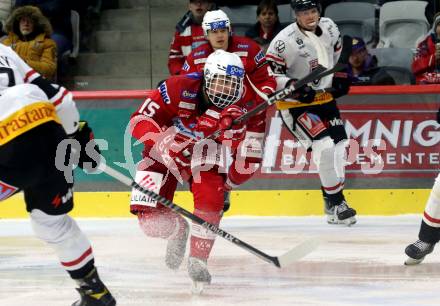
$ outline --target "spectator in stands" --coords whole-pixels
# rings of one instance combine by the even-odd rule
[[[246,30],[245,36],[253,39],[261,46],[263,50],[266,50],[268,46],[271,41],[283,28],[279,21],[277,3],[273,0],[262,0],[257,8],[257,23],[253,26],[247,31]]]
[[[3,29],[7,19],[9,16],[14,6],[15,2],[14,0],[0,0],[0,36],[6,35],[7,33]]]
[[[8,34],[2,43],[12,48],[29,66],[48,79],[53,79],[55,75],[57,67],[56,52],[56,43],[49,37],[52,33],[52,28],[50,22],[37,7],[31,6],[23,6],[15,9],[7,20],[5,28]]]
[[[49,20],[53,28],[53,32],[51,38],[56,42],[57,48],[57,55],[59,60],[61,59],[63,54],[67,51],[72,50],[73,45],[72,40],[71,9],[71,1],[59,0],[16,0],[16,6],[31,5],[38,7]]]
[[[201,24],[204,16],[207,11],[215,7],[214,0],[190,0],[188,6],[189,10],[180,21],[176,24],[176,31],[170,47],[168,63],[168,68],[171,75],[179,74],[187,56],[192,50],[203,44],[207,43],[204,36]]]
[[[412,70],[416,78],[417,84],[440,84],[440,13],[437,13],[434,17],[433,25],[431,30],[423,40],[418,44],[416,53],[412,65]]]
[[[382,68],[378,66],[378,62],[376,56],[369,54],[365,42],[361,38],[357,37],[352,37],[352,51],[349,57],[349,61],[348,72],[350,80],[352,85],[395,85],[394,79]]]

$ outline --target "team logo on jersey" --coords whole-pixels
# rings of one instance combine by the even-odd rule
[[[242,49],[248,49],[249,47],[249,45],[247,44],[239,44],[238,43],[237,48]]]
[[[159,87],[159,91],[161,96],[163,100],[166,104],[170,104],[170,98],[167,92],[167,89],[166,82],[162,82]]]
[[[192,92],[188,90],[183,90],[183,92],[181,94],[181,98],[190,99],[195,99],[197,96],[197,92]]]
[[[2,181],[0,181],[0,201],[4,200],[14,194],[18,189],[18,188],[8,184]]]
[[[330,125],[333,126],[343,126],[344,124],[343,120],[339,118],[334,118],[331,120],[329,120]]]
[[[203,55],[205,55],[205,51],[203,50],[196,52],[192,55],[195,57],[199,57]]]
[[[320,133],[326,129],[325,125],[324,124],[318,116],[310,113],[303,113],[303,114],[299,116],[297,120],[302,127],[307,131],[309,135],[313,138],[320,134]]]
[[[285,50],[285,42],[281,40],[277,40],[279,41],[276,41],[274,46],[276,51],[279,53],[283,53]]]
[[[149,171],[137,171],[136,175],[135,180],[140,186],[155,193],[159,194],[162,184],[163,178],[163,174]],[[151,197],[138,190],[133,188],[131,195],[131,205],[138,205],[145,206],[156,207],[157,201]]]
[[[319,64],[318,61],[318,59],[313,59],[309,61],[309,63],[310,71],[311,71],[317,68]]]
[[[183,67],[181,68],[185,71],[188,71],[190,67],[189,66],[187,62],[185,60]]]
[[[261,50],[260,50],[256,56],[255,55],[254,60],[257,65],[263,60],[265,55],[264,54]]]
[[[68,188],[67,192],[63,195],[59,195],[61,194],[59,193],[53,198],[52,202],[51,202],[54,207],[54,208],[58,208],[61,205],[66,203],[73,198],[73,190],[72,188]]]
[[[304,44],[303,40],[299,38],[297,38],[296,41],[296,43],[300,46]]]

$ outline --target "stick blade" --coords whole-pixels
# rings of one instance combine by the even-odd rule
[[[288,266],[294,262],[299,260],[306,256],[312,252],[319,246],[320,242],[321,241],[317,238],[312,238],[301,243],[293,248],[282,255],[278,257],[278,261],[281,269]]]

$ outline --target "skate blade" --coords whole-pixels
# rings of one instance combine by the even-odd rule
[[[403,264],[408,266],[420,264],[424,259],[426,257],[424,257],[420,259],[415,259],[410,257],[409,256]]]
[[[354,216],[343,220],[340,220],[332,216],[327,216],[327,223],[330,224],[341,224],[345,225],[349,227],[355,224],[356,224],[357,221],[355,217]]]
[[[205,287],[205,286],[209,284],[210,283],[206,282],[193,281],[191,288],[191,293],[194,295],[201,295]]]

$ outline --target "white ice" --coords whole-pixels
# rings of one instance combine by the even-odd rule
[[[359,217],[357,225],[350,227],[327,225],[323,217],[268,218],[225,218],[220,226],[239,238],[271,255],[280,255],[300,242],[313,237],[319,237],[323,242],[312,254],[284,269],[279,269],[246,252],[225,240],[218,238],[209,263],[213,281],[200,297],[191,295],[185,264],[176,272],[168,270],[164,263],[165,241],[145,237],[139,230],[135,219],[80,219],[79,224],[89,237],[92,243],[98,268],[102,278],[118,300],[119,306],[140,305],[212,306],[223,305],[263,305],[268,306],[293,305],[440,305],[440,250],[436,250],[419,266],[405,267],[403,263],[405,259],[404,250],[406,245],[416,240],[421,216],[399,216],[395,217]],[[70,306],[78,297],[74,289],[74,283],[60,267],[54,254],[48,246],[33,237],[28,220],[0,220],[0,306]]]

